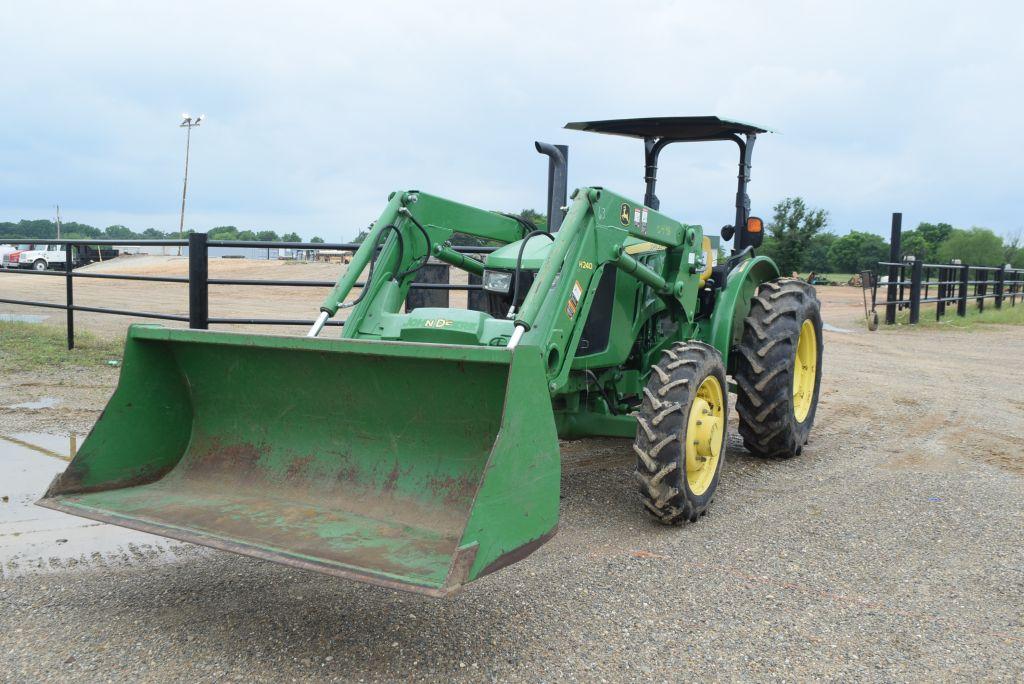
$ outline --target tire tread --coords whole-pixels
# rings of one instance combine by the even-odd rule
[[[737,388],[736,408],[739,415],[739,431],[748,450],[757,455],[768,458],[790,458],[800,454],[812,425],[817,403],[821,369],[820,356],[818,366],[819,379],[815,385],[811,409],[803,423],[796,423],[792,406],[792,381],[796,347],[803,321],[811,318],[815,323],[819,346],[822,341],[819,303],[813,286],[799,279],[780,278],[764,283],[751,301],[751,310],[744,322],[744,331],[737,350],[735,379]]]
[[[718,476],[704,496],[692,498],[680,478],[685,478],[685,468],[681,466],[680,450],[692,397],[703,378],[710,373],[717,373],[725,392],[724,373],[720,354],[711,346],[701,342],[678,342],[663,352],[661,360],[653,367],[649,382],[643,391],[643,401],[637,415],[638,431],[633,447],[637,457],[635,474],[645,509],[657,520],[669,526],[693,521],[705,514],[713,496]],[[720,474],[725,455],[723,444],[718,466]],[[677,448],[667,448],[677,442]],[[726,418],[729,405],[726,401]]]

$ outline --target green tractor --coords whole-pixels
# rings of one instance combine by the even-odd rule
[[[537,144],[549,158],[549,232],[518,219],[413,190],[396,191],[329,295],[308,337],[294,337],[131,326],[118,389],[66,471],[57,477],[39,504],[77,515],[374,584],[440,596],[525,557],[554,535],[558,525],[561,466],[558,439],[603,435],[633,438],[640,501],[655,519],[667,525],[695,521],[708,510],[722,471],[729,412],[728,391],[735,391],[740,433],[749,452],[783,459],[801,453],[814,419],[821,371],[822,333],[818,299],[809,283],[781,276],[772,260],[754,253],[762,239],[762,222],[750,215],[747,188],[754,138],[767,129],[714,117],[676,117],[571,123],[566,128],[641,138],[645,144],[646,192],[643,203],[600,187],[579,188],[565,208],[566,148]],[[685,141],[734,141],[741,150],[735,221],[721,230],[723,239],[736,238],[731,256],[716,264],[717,239],[660,213],[655,189],[658,155],[669,144]],[[430,256],[480,278],[487,301],[473,309],[404,307],[411,286]],[[501,246],[480,260],[451,247],[458,236],[472,236]],[[340,338],[321,334],[327,320],[345,311]]]

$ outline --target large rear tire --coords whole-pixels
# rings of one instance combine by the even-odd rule
[[[719,352],[710,346],[699,342],[679,342],[663,352],[662,358],[652,371],[637,418],[638,425],[634,448],[637,458],[636,473],[644,506],[658,521],[669,525],[695,521],[707,511],[716,490],[725,454],[724,439],[727,428],[728,406],[725,370]]]
[[[738,349],[735,377],[737,388],[737,409],[739,416],[739,431],[748,450],[757,455],[772,458],[789,458],[799,455],[807,442],[814,419],[818,400],[822,363],[823,341],[820,305],[813,287],[804,281],[791,278],[780,278],[763,284],[753,299]]]

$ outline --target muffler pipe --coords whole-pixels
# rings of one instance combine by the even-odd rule
[[[560,227],[564,218],[563,208],[567,205],[567,169],[568,147],[564,145],[556,145],[535,141],[536,151],[549,157],[547,197],[548,232],[555,233]]]

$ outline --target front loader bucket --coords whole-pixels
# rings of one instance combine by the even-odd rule
[[[558,517],[560,465],[557,438],[540,355],[534,350],[352,340],[295,338],[134,326],[129,330],[119,388],[65,472],[57,477],[39,504],[69,513],[268,560],[431,595],[446,595],[468,581],[523,558],[554,534]]]

